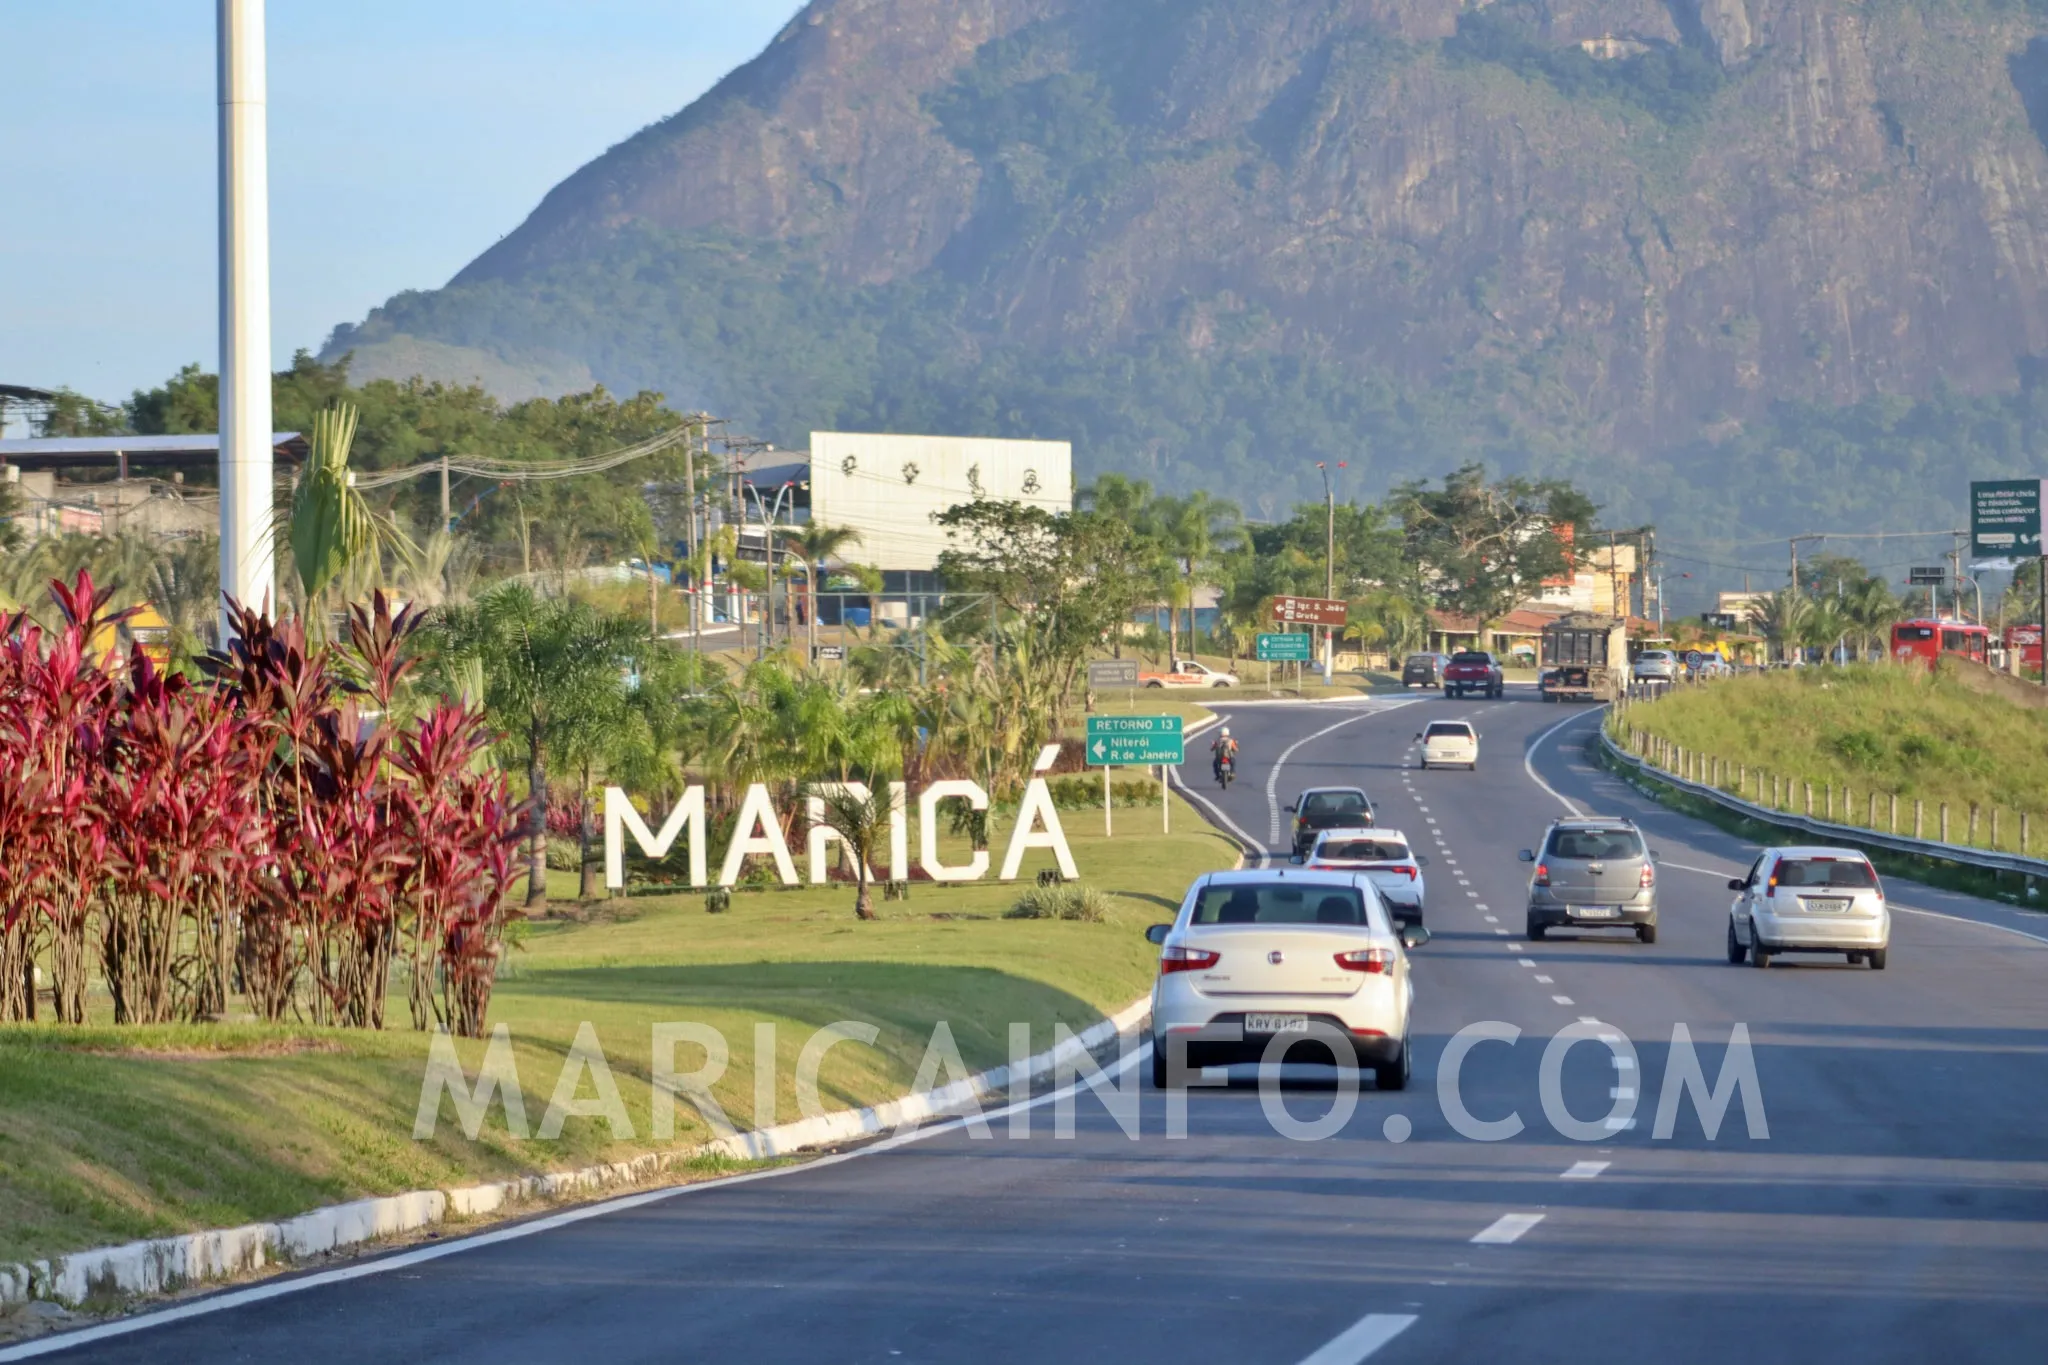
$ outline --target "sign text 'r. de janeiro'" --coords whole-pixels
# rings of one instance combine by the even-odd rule
[[[614,890],[624,886],[624,837],[629,831],[642,853],[652,859],[663,859],[687,827],[690,886],[709,885],[705,788],[692,784],[655,832],[622,789],[607,787],[604,800],[606,885]],[[1028,849],[1050,849],[1062,877],[1079,876],[1044,776],[1060,753],[1057,744],[1041,749],[1032,779],[1027,783],[999,874],[1000,880],[1015,880]],[[769,788],[759,783],[747,787],[716,883],[727,888],[737,884],[746,856],[769,857],[783,886],[800,883]],[[968,861],[950,865],[941,860],[938,848],[938,805],[947,799],[964,800],[975,812],[989,809],[989,796],[977,782],[959,779],[930,782],[919,795],[919,866],[935,883],[984,880],[989,870],[989,851],[977,849]],[[845,857],[844,840],[824,822],[824,795],[843,789],[863,798],[871,794],[863,783],[815,783],[806,788],[807,856],[810,884],[825,884],[831,867]],[[889,881],[910,879],[907,784],[890,782]]]

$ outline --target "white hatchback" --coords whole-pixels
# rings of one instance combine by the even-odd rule
[[[1479,736],[1468,722],[1457,720],[1431,721],[1417,739],[1421,745],[1420,766],[1425,769],[1432,767],[1462,766],[1470,770],[1476,770]]]
[[[1315,870],[1362,871],[1372,880],[1397,928],[1422,924],[1427,885],[1421,869],[1428,857],[1415,853],[1402,831],[1373,828],[1338,829],[1322,831],[1307,856],[1290,860]]]
[[[1765,848],[1745,877],[1730,880],[1729,889],[1738,893],[1730,908],[1727,951],[1729,961],[1764,968],[1779,954],[1797,952],[1845,953],[1852,963],[1860,961],[1879,971],[1887,965],[1890,919],[1882,884],[1865,856],[1856,849],[1825,847]]]
[[[1379,1089],[1403,1089],[1410,1075],[1409,1022],[1413,991],[1405,948],[1429,937],[1418,925],[1398,934],[1370,878],[1362,873],[1274,868],[1220,872],[1202,876],[1190,887],[1174,923],[1151,926],[1146,937],[1163,948],[1152,998],[1152,1079],[1156,1088],[1181,1087],[1204,1066],[1243,1062],[1330,1062],[1341,1068],[1370,1066]]]

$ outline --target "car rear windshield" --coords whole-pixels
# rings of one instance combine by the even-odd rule
[[[1430,654],[1422,653],[1409,655],[1406,662],[1409,666],[1429,666],[1434,664],[1437,656]]]
[[[1614,860],[1642,857],[1643,845],[1638,832],[1625,829],[1565,829],[1554,831],[1548,852],[1550,857],[1567,860]]]
[[[1461,652],[1451,656],[1451,662],[1455,664],[1469,664],[1490,665],[1492,661],[1491,656],[1482,652]]]
[[[1325,840],[1316,850],[1317,859],[1358,861],[1406,862],[1410,856],[1409,847],[1401,840],[1342,838],[1333,840]]]
[[[1668,652],[1659,650],[1647,650],[1642,652],[1639,658],[1643,660],[1656,661],[1663,661],[1671,659],[1672,655]]]
[[[1878,885],[1873,869],[1861,859],[1815,859],[1786,859],[1778,864],[1774,874],[1779,886],[1802,888],[1870,889]]]
[[[1468,724],[1461,722],[1433,722],[1426,729],[1425,738],[1436,738],[1445,737],[1469,739],[1473,737],[1473,731]]]
[[[1306,818],[1326,818],[1338,816],[1356,816],[1367,812],[1370,805],[1360,792],[1323,792],[1310,794],[1303,799],[1300,813]]]
[[[1200,896],[1190,923],[1197,925],[1259,924],[1318,924],[1363,925],[1368,923],[1363,897],[1355,887],[1276,884],[1240,884],[1207,888]]]

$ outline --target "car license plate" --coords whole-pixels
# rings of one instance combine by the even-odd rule
[[[1574,917],[1602,919],[1617,917],[1619,913],[1618,909],[1611,907],[1580,906],[1570,908]]]
[[[1844,899],[1801,897],[1800,902],[1802,908],[1809,911],[1827,913],[1844,911],[1851,903]]]
[[[1267,1034],[1308,1032],[1308,1018],[1303,1015],[1271,1014],[1247,1014],[1245,1022],[1245,1032]]]

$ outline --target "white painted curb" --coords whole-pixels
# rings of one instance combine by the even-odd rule
[[[485,1215],[521,1202],[638,1183],[700,1155],[719,1154],[748,1160],[775,1157],[879,1134],[976,1107],[981,1096],[1005,1093],[1013,1077],[1007,1064],[939,1089],[914,1093],[877,1106],[844,1110],[728,1137],[677,1152],[646,1154],[628,1161],[445,1190],[421,1190],[336,1205],[277,1222],[198,1232],[91,1250],[24,1265],[0,1266],[0,1303],[48,1300],[75,1306],[90,1298],[161,1292],[408,1233],[456,1217]],[[1149,1015],[1149,995],[1023,1063],[1026,1078],[1052,1072],[1137,1027]]]

